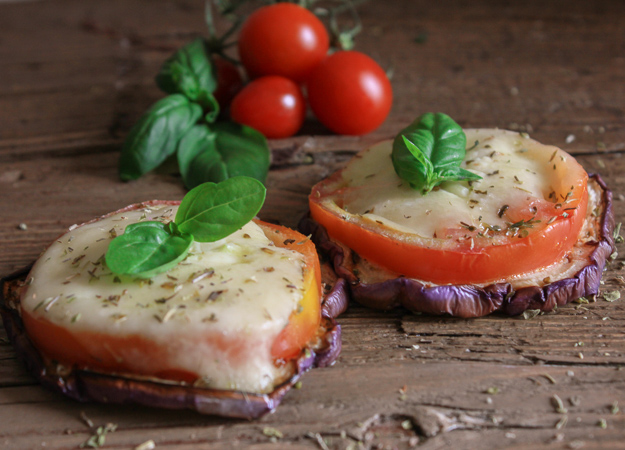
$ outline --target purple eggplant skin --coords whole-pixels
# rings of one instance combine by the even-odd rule
[[[30,270],[28,267],[0,280],[0,311],[6,332],[18,356],[25,364],[32,375],[45,387],[81,402],[94,401],[105,403],[127,404],[131,403],[170,409],[191,409],[203,414],[252,420],[274,410],[288,391],[306,371],[314,367],[327,367],[335,362],[341,350],[341,329],[334,319],[336,311],[345,311],[348,301],[345,283],[341,280],[337,281],[322,303],[322,344],[316,348],[305,348],[295,362],[295,368],[293,376],[269,394],[260,394],[194,387],[189,385],[141,379],[74,368],[67,373],[58,374],[54,364],[45,360],[31,342],[24,328],[19,312],[19,293]]]
[[[598,293],[602,274],[607,259],[614,250],[614,215],[612,194],[599,175],[589,175],[589,182],[595,183],[600,191],[602,210],[599,220],[599,234],[597,242],[589,243],[588,263],[572,277],[554,281],[543,286],[529,286],[515,290],[510,283],[501,282],[485,286],[459,285],[443,285],[427,286],[416,280],[402,276],[375,283],[365,283],[349,268],[347,262],[353,255],[339,244],[331,240],[325,228],[307,215],[300,222],[298,228],[303,234],[310,235],[319,252],[329,260],[337,277],[345,279],[349,286],[351,298],[365,306],[382,310],[404,307],[412,311],[437,315],[448,315],[464,318],[478,317],[498,312],[513,316],[518,315],[529,309],[550,312],[557,306],[562,306],[578,298]]]

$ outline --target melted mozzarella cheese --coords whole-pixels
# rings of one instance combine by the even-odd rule
[[[256,392],[270,392],[287,369],[276,367],[270,354],[272,344],[303,297],[304,256],[294,251],[274,246],[259,226],[251,222],[227,238],[211,243],[195,243],[185,260],[169,271],[146,280],[112,274],[104,263],[104,255],[112,238],[122,233],[127,225],[144,220],[170,221],[176,215],[177,206],[150,206],[142,209],[118,213],[73,229],[56,241],[40,258],[31,272],[28,286],[22,297],[22,307],[34,316],[44,318],[73,332],[84,330],[119,336],[139,335],[161,346],[170,365],[199,375],[203,384],[211,387]],[[222,349],[201,338],[207,333],[224,339],[241,338],[242,345],[236,358],[232,356],[232,349]],[[126,353],[123,348],[111,349],[117,357],[128,360],[141,373],[155,362],[145,360],[141,354]]]
[[[482,180],[444,183],[438,188],[424,196],[397,176],[391,161],[392,141],[382,142],[360,153],[342,172],[343,194],[342,208],[349,213],[382,224],[387,228],[428,238],[433,237],[444,238],[447,230],[482,225],[505,227],[509,218],[504,215],[505,210],[521,210],[528,205],[551,201],[547,197],[567,188],[558,185],[560,170],[552,161],[559,151],[558,158],[565,158],[565,153],[554,147],[543,145],[516,132],[492,129],[465,129],[468,148],[462,167],[481,176]]]

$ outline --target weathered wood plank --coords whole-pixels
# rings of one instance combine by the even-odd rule
[[[623,448],[625,416],[615,408],[625,405],[624,299],[609,303],[599,297],[596,303],[569,306],[531,320],[495,316],[472,320],[417,316],[402,310],[383,313],[353,305],[340,319],[344,333],[343,352],[336,366],[308,373],[301,389],[290,392],[277,412],[253,423],[131,406],[79,404],[44,390],[30,377],[5,341],[0,346],[0,448],[76,448],[92,434],[81,413],[97,426],[115,422],[119,428],[105,437],[110,447],[131,448],[152,438],[159,448],[324,448],[427,448]],[[466,127],[497,127],[527,130],[537,139],[573,152],[588,171],[600,172],[615,193],[617,222],[625,221],[625,32],[625,3],[610,1],[556,0],[503,3],[493,0],[369,2],[361,7],[364,28],[357,45],[393,72],[394,106],[388,121],[376,132],[360,138],[333,136],[311,117],[298,137],[271,142],[274,159],[262,218],[294,227],[305,209],[309,187],[344,164],[356,151],[388,137],[424,111],[446,111]],[[181,198],[185,193],[178,177],[166,168],[130,184],[117,179],[118,150],[129,128],[152,102],[161,97],[152,80],[160,65],[172,50],[204,32],[201,1],[114,0],[110,1],[51,0],[43,2],[0,3],[0,191],[0,276],[30,263],[46,245],[69,226],[140,200]],[[624,257],[619,255],[606,271],[604,290],[623,290]],[[266,426],[280,431],[284,437],[273,443]],[[561,398],[567,414],[555,411],[553,396]]]
[[[201,444],[252,443],[270,442],[270,437],[262,433],[267,426],[283,432],[282,442],[306,444],[308,433],[318,433],[339,442],[362,441],[369,446],[381,442],[390,431],[406,441],[415,438],[430,448],[436,448],[441,438],[449,445],[466,441],[467,437],[457,433],[444,434],[452,430],[472,431],[495,446],[497,440],[512,444],[520,432],[524,446],[547,444],[551,441],[589,440],[597,445],[615,445],[624,422],[623,414],[613,414],[614,393],[625,390],[625,379],[614,368],[596,367],[581,374],[562,367],[513,366],[507,367],[496,364],[465,363],[459,373],[455,364],[441,362],[416,365],[409,361],[395,361],[382,366],[369,367],[366,371],[357,366],[325,369],[309,374],[302,389],[288,393],[288,400],[272,415],[252,423],[202,417],[192,413],[160,411],[133,406],[125,407],[74,403],[45,394],[33,393],[33,388],[2,389],[3,410],[13,412],[0,426],[0,435],[16,449],[47,442],[49,447],[77,446],[89,436],[89,430],[82,417],[87,417],[97,426],[113,422],[120,427],[106,438],[113,446],[132,446],[151,438],[163,446],[184,443],[189,446]],[[557,412],[553,402],[554,395],[561,399],[567,412]],[[610,392],[597,385],[597,380],[609,381],[614,390]],[[566,415],[567,421],[563,429],[555,427]],[[597,424],[605,420],[608,428],[604,430]]]

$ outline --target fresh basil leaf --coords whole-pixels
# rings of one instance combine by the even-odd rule
[[[129,180],[136,179],[159,166],[168,157],[174,153],[180,139],[198,120],[202,114],[202,108],[182,95],[174,94],[160,100],[151,107],[139,120],[130,131],[122,148],[119,166],[121,180]]]
[[[148,221],[132,224],[127,226],[124,233],[112,240],[105,256],[106,264],[111,271],[118,274],[134,275],[143,278],[149,278],[159,273],[165,272],[176,265],[185,258],[193,241],[193,237],[186,233],[180,233],[174,223],[166,224],[155,221]]]
[[[191,189],[205,182],[219,182],[228,178],[227,170],[222,160],[221,155],[217,152],[215,140],[217,135],[205,125],[196,125],[188,131],[179,143],[177,154],[179,167],[182,177],[184,183],[187,188]]]
[[[258,213],[264,201],[266,190],[262,183],[253,178],[238,176],[226,180],[218,184],[207,182],[193,189],[186,194],[181,203],[175,218],[175,222],[181,232],[192,234],[195,240],[199,242],[212,242],[223,238],[233,233],[247,223]]]
[[[403,178],[410,180],[413,179],[423,179],[427,185],[434,177],[434,168],[431,162],[423,152],[412,142],[405,136],[401,136],[406,147],[419,164],[405,165],[401,167],[405,174]]]
[[[417,122],[412,124],[403,132],[407,137],[418,145],[430,160],[437,171],[444,167],[455,166],[459,166],[464,158],[466,151],[466,135],[460,126],[452,119],[448,115],[441,113],[425,113]],[[416,134],[418,141],[412,139],[413,132]]]
[[[180,49],[165,62],[156,78],[157,85],[165,92],[171,94],[181,94],[201,105],[206,112],[205,117],[209,123],[214,122],[219,114],[220,108],[218,103],[213,94],[217,86],[217,82],[213,64],[210,59],[203,40],[198,38]]]
[[[263,183],[265,182],[271,161],[271,153],[266,138],[258,131],[250,127],[232,122],[218,122],[210,126],[216,134],[216,147],[227,169],[228,177],[243,176],[251,177],[256,179]]]
[[[156,77],[156,82],[159,88],[169,94],[180,93],[192,100],[197,101],[202,93],[212,94],[216,90],[217,83],[212,64],[202,38],[198,38],[181,48],[168,59],[164,63],[160,71]]]
[[[409,182],[412,187],[421,191],[425,194],[444,181],[474,180],[482,178],[467,170],[459,168],[466,154],[466,136],[460,126],[448,116],[442,113],[426,113],[420,117],[398,134],[393,143],[392,158],[394,168],[399,177]]]
[[[192,189],[206,182],[220,182],[229,178],[227,168],[223,162],[220,155],[214,146],[212,147],[206,147],[194,157],[186,177],[183,179],[187,188]]]
[[[232,123],[217,123],[209,127],[205,125],[197,125],[188,131],[178,144],[178,163],[185,187],[191,189],[205,182],[220,182],[235,176],[248,176],[264,182],[269,167],[270,153],[266,140],[261,134],[250,128]]]

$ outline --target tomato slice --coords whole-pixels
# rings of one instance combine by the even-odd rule
[[[552,199],[537,199],[515,210],[505,211],[506,217],[510,218],[510,226],[505,230],[476,228],[469,225],[447,229],[443,237],[426,237],[391,228],[381,222],[368,219],[362,215],[353,214],[343,209],[343,203],[350,190],[348,181],[341,171],[314,186],[309,199],[311,217],[325,227],[330,237],[348,247],[370,262],[404,276],[438,284],[478,284],[503,280],[545,267],[561,259],[575,243],[585,219],[588,200],[586,172],[572,157],[558,149],[558,165],[553,166]]]
[[[22,320],[30,338],[42,354],[54,361],[82,368],[86,368],[113,373],[129,373],[191,383],[198,379],[198,375],[190,371],[168,365],[167,349],[150,340],[138,335],[117,336],[93,331],[71,331],[43,318],[34,316],[23,308]],[[256,221],[270,240],[277,246],[294,250],[302,254],[305,262],[303,296],[296,311],[291,314],[288,325],[278,334],[271,348],[271,355],[277,365],[298,356],[302,350],[316,335],[320,321],[320,305],[321,287],[319,263],[314,244],[294,230],[260,221]],[[218,348],[228,361],[236,365],[237,361],[245,359],[254,346],[253,336],[227,335],[206,331],[197,339],[209,341],[211,346]],[[137,373],[136,362],[120,357],[117,349],[123,349],[125,355],[134,354],[143,361],[141,373]]]
[[[277,337],[272,347],[271,353],[275,360],[285,361],[296,357],[304,346],[314,337],[318,329],[320,320],[321,275],[319,261],[314,243],[297,232],[281,226],[263,223],[264,232],[276,245],[296,251],[304,255],[306,263],[305,285],[307,288],[297,310],[292,313],[288,324]]]

